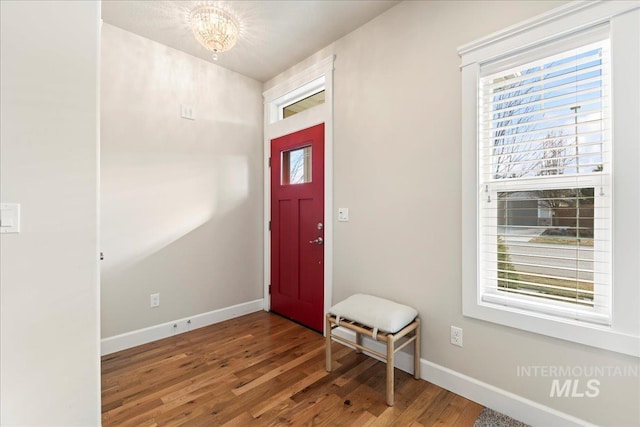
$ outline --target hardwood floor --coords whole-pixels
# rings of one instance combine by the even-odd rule
[[[396,369],[395,383],[396,399],[393,408],[385,404],[385,364],[334,342],[334,372],[325,372],[324,338],[319,334],[273,314],[259,312],[102,357],[102,426],[277,426],[281,425],[416,426],[446,425],[472,426],[482,406]]]

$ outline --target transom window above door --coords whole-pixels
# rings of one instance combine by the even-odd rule
[[[325,77],[323,76],[303,84],[274,100],[269,103],[268,118],[269,123],[274,123],[319,106],[325,104]]]
[[[323,88],[322,90],[316,93],[294,102],[286,106],[282,107],[282,115],[283,119],[287,118],[296,114],[314,107],[321,104],[325,103],[325,92]]]

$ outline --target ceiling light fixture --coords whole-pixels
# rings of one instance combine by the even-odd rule
[[[230,50],[236,43],[238,36],[239,28],[237,20],[227,11],[211,6],[205,5],[196,8],[191,11],[189,17],[190,25],[196,39],[203,46],[207,49],[213,52],[213,60],[218,60],[218,53],[224,52]]]

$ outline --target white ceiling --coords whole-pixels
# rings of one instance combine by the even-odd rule
[[[232,10],[240,22],[240,34],[238,42],[232,50],[220,54],[216,64],[261,81],[266,81],[362,25],[396,4],[398,1],[362,0],[296,0],[282,1],[242,1],[208,2]],[[193,0],[156,1],[148,0],[102,0],[102,17],[105,22],[190,54],[212,62],[211,54],[196,41],[186,23],[186,17],[190,9],[206,2]]]

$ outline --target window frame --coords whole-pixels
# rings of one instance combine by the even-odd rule
[[[606,297],[610,302],[611,276],[610,263],[595,262],[594,278],[600,275],[608,275],[607,286],[602,285],[600,281],[594,280],[594,309],[586,309],[574,303],[564,302],[540,297],[508,294],[484,283],[480,283],[480,278],[487,273],[479,272],[478,287],[479,298],[484,302],[505,306],[519,307],[525,310],[529,310],[533,313],[541,313],[560,318],[565,318],[605,325],[611,325],[610,305],[606,310],[598,309]],[[567,186],[567,183],[575,184],[574,178],[569,176],[563,184],[558,178],[548,180],[540,190],[551,189],[555,187],[570,188],[599,188],[601,180],[588,182],[588,184],[574,185]],[[604,253],[610,259],[610,249],[601,250],[598,246],[607,244],[610,240],[610,224],[602,232],[601,239],[594,239],[595,244],[594,249],[595,254]],[[595,209],[602,209],[602,206],[610,205],[608,192],[599,196],[596,191],[594,197]],[[482,271],[482,264],[498,263],[497,255],[491,253],[485,258],[478,250],[479,264],[479,270]],[[498,190],[492,189],[489,193],[492,201],[498,200],[498,192],[519,192],[518,188],[515,186],[510,189],[502,187]],[[479,213],[480,226],[479,231],[484,227],[498,226],[497,221],[493,224],[482,223],[482,217]],[[479,246],[483,244],[488,245],[487,241],[483,242],[479,233]],[[611,223],[606,218],[601,221]],[[589,176],[593,180],[595,176]],[[600,285],[605,289],[599,289]]]
[[[508,66],[502,66],[498,72],[493,64],[489,63],[487,68],[494,69],[479,77],[479,86],[483,85],[482,81],[495,78],[515,70],[548,64],[559,58],[567,58],[567,52],[577,49],[581,51],[597,48],[604,49],[604,62],[599,67],[604,71],[600,77],[601,89],[602,134],[605,140],[600,143],[603,150],[601,164],[605,166],[602,171],[513,178],[493,176],[493,145],[487,145],[494,140],[493,136],[479,136],[491,132],[494,121],[508,121],[507,128],[515,127],[508,119],[493,119],[494,111],[486,108],[505,100],[486,102],[488,94],[479,90],[478,101],[479,119],[478,156],[480,160],[478,167],[479,183],[486,191],[480,195],[479,218],[479,247],[490,248],[494,243],[491,236],[500,234],[498,221],[499,201],[498,193],[585,188],[601,189],[593,195],[595,204],[594,229],[598,232],[594,242],[594,290],[593,307],[580,306],[575,302],[560,301],[542,297],[508,292],[500,289],[498,285],[499,279],[490,273],[498,263],[498,254],[491,251],[478,253],[480,270],[479,283],[481,299],[489,303],[517,307],[554,316],[573,318],[583,321],[609,325],[611,321],[610,307],[611,303],[611,259],[610,236],[611,225],[610,216],[610,170],[611,137],[610,126],[610,76],[609,65],[610,47],[608,26],[600,26],[593,31],[583,31],[569,37],[570,48],[561,41],[534,50],[533,58],[528,51],[515,55],[521,57],[516,64],[511,57],[507,57]],[[545,93],[542,89],[535,93],[541,95]],[[563,67],[571,66],[566,62]],[[544,80],[537,83],[544,85]],[[556,120],[550,117],[548,121]]]
[[[302,100],[323,91],[326,91],[326,75],[321,75],[321,76],[301,85],[270,102],[268,107],[269,109],[268,122],[273,123],[278,121],[285,120],[284,113],[285,108]]]
[[[640,322],[636,311],[640,304],[640,269],[637,262],[640,257],[640,227],[637,220],[640,215],[640,194],[636,187],[640,181],[637,165],[640,160],[640,149],[634,145],[640,138],[640,128],[636,120],[640,112],[640,99],[629,94],[640,92],[640,86],[636,77],[640,71],[640,31],[635,24],[640,17],[640,6],[636,3],[612,1],[591,3],[574,2],[459,48],[458,52],[462,59],[462,228],[463,266],[462,277],[463,315],[565,340],[640,357]],[[478,136],[479,113],[478,100],[481,65],[522,52],[602,24],[610,25],[612,91],[611,96],[612,122],[615,150],[613,155],[611,177],[614,193],[611,197],[613,204],[612,234],[614,259],[612,265],[612,293],[611,320],[609,325],[590,323],[569,318],[562,318],[543,312],[534,312],[522,307],[501,305],[499,301],[483,301],[479,279],[481,272],[479,247],[480,213],[479,141]]]

